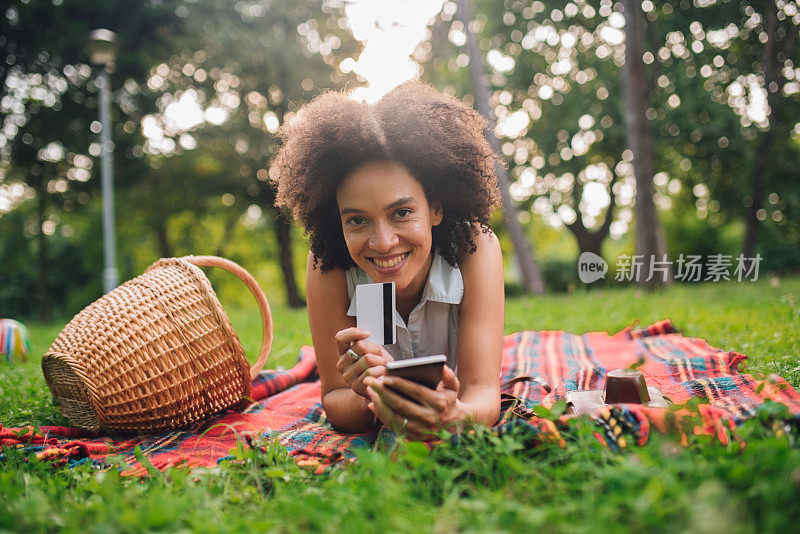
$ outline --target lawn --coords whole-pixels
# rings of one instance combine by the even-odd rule
[[[126,532],[155,530],[246,531],[520,531],[543,527],[551,531],[684,531],[711,532],[794,531],[800,523],[800,451],[794,439],[771,430],[766,413],[738,429],[739,440],[725,446],[701,436],[691,436],[688,448],[677,446],[675,435],[653,435],[648,445],[614,453],[598,445],[589,422],[571,424],[565,445],[531,445],[530,434],[520,430],[501,436],[481,431],[429,451],[414,444],[402,445],[395,455],[364,450],[356,464],[317,476],[297,467],[277,444],[264,443],[264,450],[237,450],[240,461],[190,472],[177,468],[142,480],[119,477],[116,471],[97,472],[86,466],[62,470],[22,458],[17,452],[6,450],[7,461],[0,463],[0,531]],[[547,297],[509,297],[506,307],[506,332],[525,329],[606,330],[613,332],[638,321],[641,326],[667,317],[687,335],[703,337],[715,346],[748,354],[747,372],[781,374],[795,387],[800,386],[800,278],[764,279],[757,282],[684,285],[653,294],[634,289],[610,289]],[[65,424],[51,404],[39,366],[40,358],[65,321],[44,325],[32,324],[33,355],[28,362],[0,366],[0,424]],[[300,345],[310,342],[305,312],[275,306],[276,341],[269,366],[290,366]],[[259,349],[260,321],[252,309],[230,309],[229,314],[251,358]]]

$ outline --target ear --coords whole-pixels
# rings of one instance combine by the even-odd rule
[[[440,224],[443,218],[443,212],[442,205],[440,201],[436,201],[431,203],[432,217],[432,226],[436,226]]]

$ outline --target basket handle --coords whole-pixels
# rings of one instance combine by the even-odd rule
[[[273,327],[270,307],[266,297],[259,285],[250,273],[236,263],[227,259],[215,256],[188,256],[184,258],[190,263],[199,267],[220,267],[232,273],[245,283],[257,301],[261,313],[263,324],[263,337],[261,350],[256,362],[250,367],[250,376],[251,380],[255,378],[265,365],[270,352],[273,339]]]

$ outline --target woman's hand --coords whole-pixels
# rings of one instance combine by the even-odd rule
[[[424,439],[453,423],[464,420],[467,414],[462,403],[458,399],[460,384],[454,372],[445,364],[442,379],[435,390],[426,387],[400,377],[386,376],[365,379],[370,402],[368,406],[384,424],[406,435],[409,439]]]
[[[365,340],[369,335],[368,331],[354,327],[339,331],[335,336],[339,357],[336,368],[353,391],[369,400],[364,381],[367,377],[379,377],[386,374],[386,363],[393,360],[392,356],[381,346]],[[351,357],[352,352],[356,355],[358,359]]]

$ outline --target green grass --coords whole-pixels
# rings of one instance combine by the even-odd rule
[[[380,531],[522,531],[540,527],[550,532],[630,531],[771,532],[795,530],[800,518],[800,452],[789,436],[777,436],[769,428],[767,412],[738,429],[739,440],[724,446],[703,436],[691,436],[688,448],[677,447],[675,436],[654,435],[647,445],[612,454],[592,437],[593,425],[584,422],[570,426],[565,447],[549,444],[532,445],[530,434],[518,429],[500,437],[480,431],[428,452],[416,444],[403,445],[397,453],[364,451],[356,464],[319,476],[296,467],[279,445],[263,443],[264,449],[236,450],[240,463],[192,471],[173,469],[144,480],[121,478],[115,471],[95,472],[88,465],[66,470],[22,459],[17,451],[6,450],[7,460],[0,464],[0,531],[132,532],[145,531]],[[638,320],[641,326],[668,316],[686,335],[706,338],[714,346],[747,354],[750,373],[778,373],[800,387],[800,278],[782,279],[777,286],[769,282],[687,285],[652,294],[631,289],[580,292],[573,295],[510,298],[506,307],[506,332],[527,329],[602,330],[615,331]],[[0,423],[5,425],[65,423],[51,404],[39,367],[41,356],[64,323],[32,326],[34,354],[28,362],[0,366]],[[270,367],[292,365],[300,345],[311,342],[304,310],[273,309],[277,330]],[[260,349],[260,320],[254,308],[228,310],[251,360]]]

